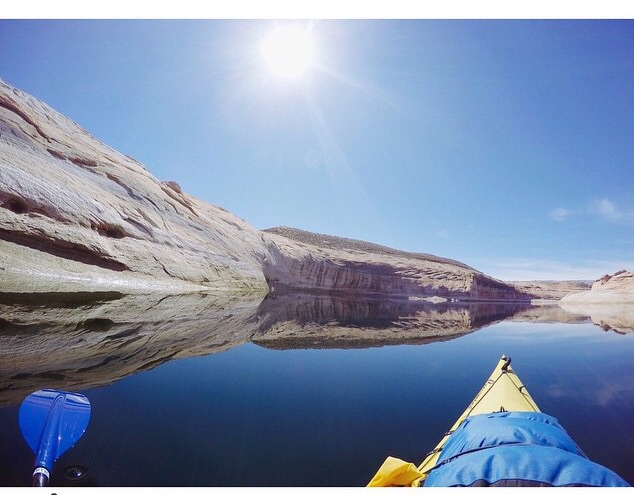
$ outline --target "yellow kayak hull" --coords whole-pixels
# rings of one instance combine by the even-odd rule
[[[470,416],[502,411],[530,411],[539,412],[540,410],[510,365],[510,358],[502,356],[491,375],[466,409],[440,441],[418,466],[389,456],[367,486],[420,486],[429,472],[436,464],[443,447],[453,432]]]

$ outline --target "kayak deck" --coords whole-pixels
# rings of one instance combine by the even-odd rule
[[[444,446],[452,434],[468,417],[480,414],[504,411],[525,411],[540,412],[538,407],[519,378],[510,365],[511,361],[510,357],[502,356],[488,379],[469,405],[436,446],[417,467],[411,464],[389,456],[367,486],[402,486],[406,485],[419,486],[426,478],[429,472],[436,464]]]
[[[425,479],[427,471],[435,466],[443,447],[451,435],[463,422],[467,417],[480,414],[504,411],[540,411],[538,407],[519,378],[510,366],[511,358],[502,355],[491,375],[466,409],[437,445],[425,458],[418,468],[423,474],[421,481]]]

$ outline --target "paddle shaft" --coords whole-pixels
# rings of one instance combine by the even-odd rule
[[[49,413],[43,433],[41,442],[35,460],[35,470],[33,474],[33,486],[47,486],[50,478],[50,472],[57,457],[57,453],[59,442],[60,419],[64,406],[66,398],[65,394],[61,393],[56,396],[50,409]]]

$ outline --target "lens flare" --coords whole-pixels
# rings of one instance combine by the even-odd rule
[[[311,30],[296,26],[276,27],[263,39],[261,46],[261,51],[265,64],[270,71],[280,77],[292,80],[300,80],[314,64],[314,42]]]

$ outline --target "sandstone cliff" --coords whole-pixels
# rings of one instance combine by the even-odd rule
[[[531,296],[457,261],[425,254],[405,252],[365,242],[326,235],[320,235],[286,227],[280,227],[265,230],[263,238],[270,254],[263,267],[267,281],[272,288],[290,288],[309,289],[333,292],[415,296],[437,296],[451,299],[472,300],[530,300]]]
[[[634,332],[634,273],[623,270],[612,275],[606,275],[595,282],[590,291],[581,292],[569,295],[563,298],[559,304],[564,310],[572,314],[589,316],[592,322],[605,330],[613,330],[620,333],[629,333]]]
[[[234,215],[183,193],[177,183],[158,181],[138,162],[113,150],[97,140],[76,124],[38,100],[0,81],[0,273],[3,291],[20,291],[27,285],[29,290],[60,291],[102,288],[119,288],[125,291],[169,290],[180,291],[220,288],[227,290],[252,290],[266,292],[267,286],[260,267],[266,253],[257,231]]]
[[[611,275],[606,275],[593,283],[590,291],[586,291],[568,295],[562,299],[562,303],[569,305],[576,304],[605,304],[634,303],[634,272],[629,272],[624,270]]]
[[[455,261],[429,255],[408,253],[372,244],[282,228],[260,232],[227,211],[201,201],[183,192],[177,183],[157,180],[137,161],[106,146],[75,123],[33,97],[0,81],[0,292],[120,291],[124,293],[183,292],[210,290],[264,293],[281,287],[353,294],[379,294],[398,297],[439,297],[464,300],[529,300],[534,296]]]
[[[541,299],[546,300],[557,301],[569,294],[587,291],[591,288],[591,283],[586,281],[565,281],[547,280],[545,281],[512,281],[506,282],[520,292],[530,294],[536,299]]]

